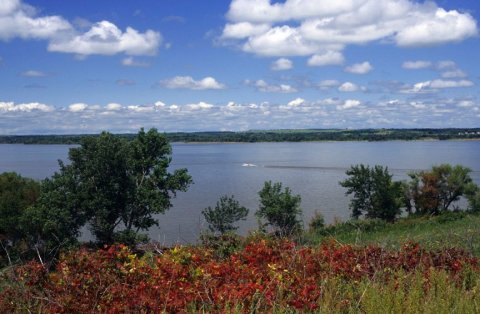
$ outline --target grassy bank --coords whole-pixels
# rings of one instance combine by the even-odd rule
[[[308,232],[305,237],[306,244],[315,245],[332,236],[338,243],[361,245],[368,245],[372,244],[387,248],[398,248],[403,244],[407,242],[414,242],[419,243],[424,247],[428,249],[440,249],[452,247],[461,248],[471,253],[476,256],[480,256],[480,215],[476,214],[469,214],[462,212],[451,212],[438,216],[430,216],[402,218],[395,223],[391,224],[378,220],[362,221],[353,221],[343,222],[328,226],[321,230]]]

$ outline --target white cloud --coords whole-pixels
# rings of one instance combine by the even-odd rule
[[[317,86],[321,89],[324,90],[336,87],[340,85],[340,82],[336,80],[323,80],[319,82]]]
[[[150,64],[147,62],[138,61],[132,57],[127,57],[122,60],[122,65],[126,66],[137,67],[148,67]]]
[[[105,108],[107,109],[105,110],[112,111],[117,111],[122,109],[122,105],[121,105],[117,103],[109,103]]]
[[[256,87],[257,90],[263,92],[285,93],[290,93],[297,92],[298,90],[290,85],[286,84],[282,84],[276,85],[270,84],[263,80],[259,80],[252,82],[253,81],[246,80],[245,82],[247,86],[248,85]]]
[[[222,36],[226,38],[231,38],[240,39],[259,34],[266,32],[271,26],[267,24],[254,24],[247,22],[240,22],[242,23],[229,24],[231,23],[225,25]]]
[[[0,102],[0,111],[15,112],[29,112],[33,111],[50,112],[54,110],[55,109],[51,106],[44,104],[36,102],[15,104],[14,102]]]
[[[196,104],[190,104],[186,106],[191,110],[206,110],[210,109],[214,107],[212,104],[209,104],[204,102],[200,102]]]
[[[66,38],[58,38],[53,40],[49,43],[48,50],[58,52],[73,53],[86,56],[94,54],[107,55],[114,55],[120,53],[124,53],[128,55],[154,55],[159,47],[162,39],[160,33],[148,29],[145,33],[140,33],[131,27],[127,27],[124,33],[114,24],[108,21],[102,21],[95,24],[85,33]]]
[[[362,103],[358,100],[347,99],[343,104],[336,107],[338,111],[339,110],[346,110],[354,108],[359,106]]]
[[[141,113],[150,112],[154,111],[154,108],[150,106],[149,106],[131,105],[126,107],[128,108],[127,109],[133,112]]]
[[[435,92],[439,89],[453,88],[470,87],[474,85],[473,81],[465,80],[449,80],[438,79],[434,80],[421,82],[414,84],[412,88],[402,90],[401,92],[406,93],[430,93]]]
[[[76,103],[69,105],[68,110],[68,111],[73,112],[81,112],[88,108],[88,105],[84,103]]]
[[[34,70],[29,70],[22,73],[21,74],[22,76],[29,77],[43,77],[47,76],[46,73],[40,71]]]
[[[445,60],[441,61],[436,64],[436,68],[439,70],[442,70],[455,69],[457,66],[455,62],[450,60]]]
[[[166,104],[165,103],[161,101],[156,101],[158,102],[155,102],[154,106],[157,108],[165,108],[166,106]]]
[[[285,25],[283,26],[270,28],[267,32],[254,36],[250,36],[243,46],[244,51],[266,56],[305,56],[314,54],[320,50],[320,45],[316,43],[306,40],[296,28]]]
[[[2,0],[0,8],[0,40],[9,40],[13,38],[32,39],[42,39],[48,41],[48,50],[57,52],[72,53],[86,57],[93,54],[110,55],[121,53],[129,55],[154,55],[161,43],[162,38],[160,33],[152,30],[148,30],[142,33],[128,26],[125,31],[120,30],[116,25],[108,21],[101,21],[92,25],[90,29],[84,33],[81,26],[75,26],[61,16],[40,16],[34,7],[22,3],[18,0]]]
[[[369,62],[365,61],[366,62],[354,64],[345,68],[345,71],[350,73],[357,74],[365,74],[371,71],[373,68]]]
[[[435,8],[435,10],[424,15],[428,16],[430,19],[418,19],[417,23],[411,25],[398,32],[395,38],[398,46],[420,46],[436,44],[440,44],[448,42],[457,42],[476,35],[477,31],[476,23],[472,16],[466,13],[462,14],[455,10],[447,11],[441,8]]]
[[[106,130],[116,133],[136,132],[142,126],[146,128],[161,126],[163,132],[212,130],[212,124],[218,130],[274,129],[279,128],[309,128],[328,127],[332,128],[407,127],[476,127],[480,110],[477,97],[443,98],[433,94],[431,98],[426,94],[420,100],[390,99],[369,100],[364,103],[360,100],[354,99],[325,98],[312,101],[301,98],[297,98],[287,102],[271,103],[267,102],[251,103],[237,103],[233,101],[216,105],[201,101],[184,104],[167,104],[160,101],[151,103],[123,106],[113,103],[102,105],[77,106],[80,111],[70,112],[70,107],[55,109],[54,107],[39,103],[17,104],[10,102],[0,102],[0,112],[7,118],[2,121],[2,129],[5,134],[60,134],[91,133]],[[119,110],[107,110],[107,108]]]
[[[441,75],[442,78],[464,78],[468,75],[465,72],[459,69],[454,69],[452,70],[443,72]]]
[[[337,51],[329,51],[319,54],[315,54],[311,57],[309,59],[307,63],[310,66],[317,66],[336,65],[340,65],[344,63],[344,58],[342,53]]]
[[[475,104],[475,102],[471,100],[462,100],[457,103],[458,108],[459,107],[466,108],[470,108],[474,106]]]
[[[355,84],[350,82],[346,82],[339,86],[338,90],[342,92],[354,92],[359,90],[359,87]]]
[[[305,99],[301,98],[297,98],[293,100],[288,103],[287,105],[291,107],[297,107],[305,103]]]
[[[402,64],[402,68],[407,69],[413,70],[420,69],[430,68],[432,66],[432,62],[428,61],[419,60],[417,61],[407,61]]]
[[[59,16],[50,16],[36,17],[36,10],[31,6],[24,4],[17,0],[2,0],[0,6],[0,39],[7,40],[18,37],[24,39],[50,39],[63,33],[72,31],[73,27],[67,20]]]
[[[271,66],[271,70],[276,71],[288,70],[293,68],[293,64],[291,60],[284,58],[280,58],[273,62]]]
[[[441,89],[446,88],[469,87],[473,86],[475,84],[471,81],[467,80],[449,80],[435,79],[437,80],[429,81],[428,86],[435,89],[437,88]]]
[[[317,54],[321,55],[328,51],[341,52],[345,46],[356,44],[364,44],[376,41],[382,41],[400,46],[418,46],[456,42],[475,36],[477,32],[476,20],[469,14],[453,10],[447,11],[430,1],[422,2],[411,0],[347,0],[334,2],[321,0],[286,0],[282,2],[267,0],[232,0],[227,15],[228,23],[225,25],[221,39],[226,40],[236,40],[244,51],[259,55],[274,56],[311,56]]]
[[[171,89],[188,89],[197,90],[218,89],[222,89],[226,88],[224,84],[218,82],[212,77],[206,77],[200,80],[196,81],[190,76],[176,76],[176,77],[169,79],[161,81],[160,84],[165,87]]]

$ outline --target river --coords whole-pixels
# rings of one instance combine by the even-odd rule
[[[337,183],[345,178],[345,171],[352,165],[362,163],[370,165],[378,164],[388,167],[395,180],[405,180],[409,171],[427,169],[442,163],[459,164],[472,168],[472,177],[476,183],[480,185],[480,141],[387,141],[385,142],[332,142],[278,143],[190,144],[174,143],[172,168],[187,168],[193,179],[194,183],[187,192],[178,194],[171,209],[159,217],[159,227],[150,228],[149,234],[152,239],[166,244],[195,242],[201,230],[206,228],[201,215],[202,209],[208,206],[214,206],[219,197],[226,194],[233,195],[244,206],[250,209],[250,214],[247,220],[240,223],[239,232],[243,234],[258,227],[254,213],[258,207],[258,192],[267,180],[278,181],[291,188],[292,192],[302,196],[303,219],[306,225],[316,211],[323,214],[327,222],[331,222],[336,218],[346,220],[349,216],[348,204],[349,200],[344,194],[345,190]],[[0,172],[15,171],[24,176],[39,179],[51,176],[58,168],[57,159],[67,160],[69,145],[15,145],[1,144],[0,149]]]

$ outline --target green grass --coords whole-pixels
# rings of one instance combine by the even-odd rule
[[[310,232],[306,234],[305,239],[307,243],[316,244],[332,237],[340,243],[362,245],[374,244],[389,248],[397,248],[406,242],[411,241],[420,243],[425,249],[438,249],[455,247],[464,249],[476,256],[480,256],[480,215],[476,214],[456,213],[448,213],[437,217],[422,217],[404,218],[393,224],[390,224],[375,220],[371,221],[347,222],[338,223],[337,225],[328,226],[321,232]]]

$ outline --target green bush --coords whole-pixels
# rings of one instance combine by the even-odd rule
[[[301,199],[300,195],[292,195],[291,190],[287,187],[282,191],[282,184],[278,182],[273,184],[271,181],[266,181],[263,188],[259,193],[260,199],[260,206],[256,214],[260,222],[260,227],[262,230],[269,225],[277,236],[292,236],[299,233],[302,229],[301,222],[298,217],[301,213],[300,202],[301,204]]]
[[[234,199],[233,195],[229,197],[225,195],[221,197],[219,201],[216,204],[215,208],[209,207],[204,209],[202,213],[205,219],[208,224],[209,230],[214,233],[222,234],[236,230],[238,227],[233,225],[240,220],[245,220],[248,214],[249,210],[246,208],[240,205],[238,201]]]

